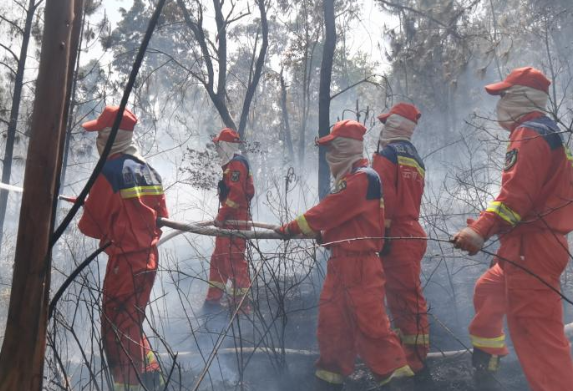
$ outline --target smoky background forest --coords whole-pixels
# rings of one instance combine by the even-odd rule
[[[380,125],[375,117],[400,101],[414,104],[423,112],[412,141],[427,165],[421,222],[430,238],[423,264],[422,281],[429,306],[432,352],[458,352],[432,359],[433,374],[444,390],[471,390],[467,327],[473,313],[472,296],[475,279],[489,267],[491,256],[483,253],[471,258],[446,242],[470,218],[475,218],[498,193],[509,134],[495,122],[495,99],[484,93],[483,86],[503,79],[514,67],[538,67],[551,79],[549,116],[557,121],[569,146],[573,123],[573,3],[569,0],[335,0],[336,44],[332,63],[329,122],[352,118],[366,125],[365,157],[376,152]],[[319,96],[325,37],[325,15],[322,1],[256,0],[172,0],[165,3],[127,106],[140,118],[134,134],[142,154],[162,177],[171,219],[183,222],[212,221],[218,212],[217,185],[221,171],[211,139],[222,127],[235,127],[246,142],[244,151],[250,162],[257,194],[250,205],[254,221],[278,225],[291,220],[319,201],[319,152],[314,142],[319,133]],[[318,297],[326,268],[326,251],[312,240],[250,240],[247,248],[254,306],[252,315],[232,318],[227,314],[203,314],[200,309],[206,293],[214,237],[185,233],[161,243],[159,268],[146,318],[145,329],[169,379],[167,390],[308,390],[317,353],[316,324]],[[118,105],[138,49],[157,2],[153,0],[85,0],[73,85],[60,193],[76,197],[98,161],[94,135],[83,131],[80,124],[97,116],[106,105]],[[0,5],[0,139],[2,183],[22,187],[43,28],[44,0],[3,0]],[[43,387],[48,390],[109,390],[112,385],[101,342],[100,317],[103,276],[107,257],[100,256],[79,274],[59,301],[49,326]],[[3,337],[10,294],[21,197],[19,191],[0,190],[0,341]],[[99,244],[78,231],[76,218],[53,249],[52,293]],[[514,351],[504,362],[504,390],[528,390]],[[347,389],[367,390],[372,381],[364,367],[359,366]],[[573,298],[573,270],[570,263],[562,279],[563,294]],[[565,302],[565,323],[573,323],[573,307]],[[61,220],[71,206],[60,200],[57,221]],[[494,253],[498,245],[494,237],[485,248]],[[172,232],[164,228],[164,239]]]

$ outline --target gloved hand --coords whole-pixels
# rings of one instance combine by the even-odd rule
[[[453,236],[452,240],[451,240],[454,245],[454,247],[468,252],[469,255],[475,255],[483,247],[484,243],[484,238],[480,236],[477,232],[470,228],[466,227],[461,230]]]
[[[224,223],[224,221],[221,221],[217,219],[215,219],[213,223],[214,226],[219,228],[223,227]]]
[[[283,240],[287,240],[291,239],[294,235],[290,232],[288,228],[288,224],[283,225],[283,226],[275,228],[274,231],[281,236]]]

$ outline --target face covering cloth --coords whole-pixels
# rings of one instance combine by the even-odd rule
[[[352,165],[357,161],[363,158],[363,141],[353,139],[349,138],[339,137],[329,143],[329,150],[326,154],[326,159],[336,183],[352,169]]]

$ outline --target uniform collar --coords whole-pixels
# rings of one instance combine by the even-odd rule
[[[512,132],[519,127],[524,123],[531,120],[539,118],[545,116],[545,114],[541,112],[532,112],[522,116],[521,118],[516,121],[514,125],[513,124],[509,132]]]

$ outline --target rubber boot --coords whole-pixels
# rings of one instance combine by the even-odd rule
[[[414,377],[415,390],[424,391],[432,391],[437,390],[437,386],[432,377],[432,376],[427,364],[419,371],[415,372]]]
[[[472,356],[472,364],[474,368],[474,382],[477,391],[496,391],[501,390],[501,385],[497,379],[496,376],[499,370],[500,360],[499,356],[490,354],[477,348],[474,348]]]
[[[145,372],[141,375],[141,379],[142,383],[148,391],[162,391],[165,387],[165,382],[163,378],[163,374],[158,370],[154,370],[156,371]]]
[[[330,383],[318,378],[319,377],[315,377],[314,387],[313,390],[316,391],[342,391],[344,387],[344,385],[342,384],[338,384]]]

